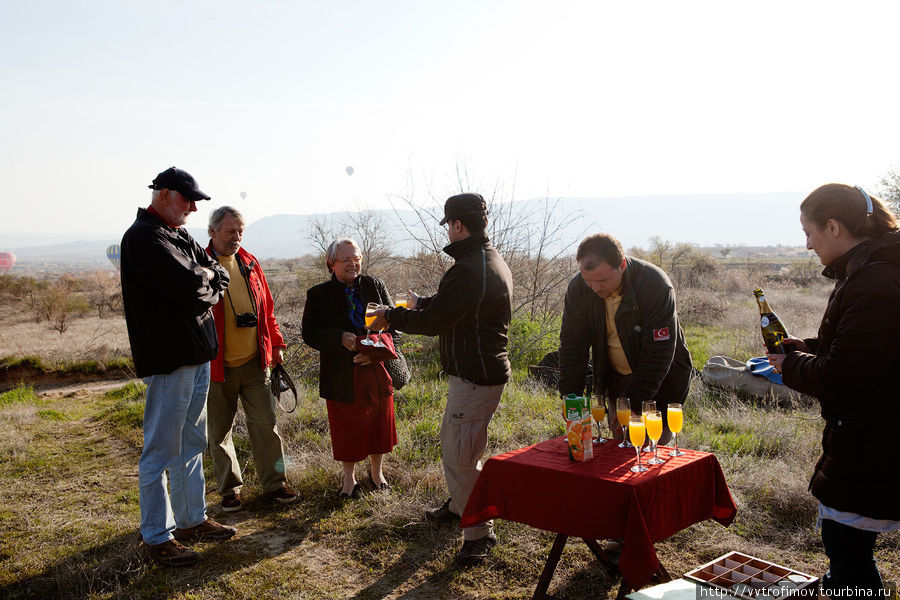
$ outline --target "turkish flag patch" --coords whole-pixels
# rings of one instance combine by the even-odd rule
[[[668,327],[664,328],[656,329],[653,330],[653,337],[654,341],[664,341],[670,339],[670,332]]]

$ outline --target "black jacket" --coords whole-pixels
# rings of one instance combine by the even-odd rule
[[[332,276],[332,280],[316,285],[308,290],[302,318],[302,338],[306,344],[320,352],[319,394],[321,398],[348,403],[353,401],[353,382],[354,364],[351,359],[356,353],[345,349],[341,343],[343,332],[349,332],[362,336],[366,331],[353,326],[349,316],[349,308],[345,290],[347,286]],[[355,283],[359,288],[362,303],[374,302],[394,306],[383,282],[379,279],[368,275],[359,275]]]
[[[227,271],[211,258],[184,228],[170,228],[158,217],[144,209],[139,209],[136,220],[123,236],[121,243],[121,282],[127,328],[136,372],[139,377],[170,373],[183,366],[202,364],[215,358],[218,348],[212,310],[228,286],[229,278]],[[211,269],[216,275],[210,280],[202,268]]]
[[[502,257],[484,236],[471,236],[447,246],[442,250],[456,260],[454,264],[442,277],[436,295],[419,299],[416,309],[394,308],[386,315],[392,326],[403,332],[440,336],[440,350],[442,366],[445,372],[480,385],[498,385],[507,382],[511,371],[507,350],[508,334],[511,318],[513,285],[511,272]]]
[[[622,299],[615,318],[617,332],[633,375],[624,393],[631,400],[633,409],[640,413],[642,401],[655,400],[663,412],[669,402],[683,402],[689,392],[691,360],[677,316],[674,288],[662,269],[648,262],[627,256],[622,291]],[[608,386],[611,367],[608,362],[605,301],[592,292],[579,273],[570,282],[566,293],[560,338],[559,364],[560,368],[559,392],[583,394],[590,349],[592,353],[594,391],[601,394]]]
[[[783,380],[789,387],[818,398],[825,423],[821,455],[809,485],[813,495],[829,507],[878,519],[900,520],[900,467],[897,463],[896,428],[900,418],[900,232],[892,232],[879,239],[863,242],[830,264],[822,274],[836,280],[816,338],[805,340],[811,353],[794,352],[786,356],[782,366]]]

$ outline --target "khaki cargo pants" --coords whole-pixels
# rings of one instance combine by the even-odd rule
[[[265,492],[277,491],[285,481],[285,464],[281,439],[276,426],[275,400],[269,388],[267,370],[261,369],[258,356],[237,367],[225,367],[225,382],[211,382],[207,402],[208,443],[213,459],[217,488],[220,495],[232,494],[240,490],[243,484],[240,465],[235,452],[232,433],[239,397],[245,414],[248,435],[259,482]]]
[[[498,406],[505,384],[490,386],[478,385],[450,375],[447,401],[440,436],[442,448],[442,461],[446,482],[451,499],[450,510],[461,516],[482,468],[481,458],[487,446],[487,429],[491,419]],[[492,532],[492,522],[489,521],[463,530],[464,540],[475,540],[486,536]]]

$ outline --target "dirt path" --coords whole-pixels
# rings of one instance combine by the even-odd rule
[[[47,398],[72,397],[84,397],[98,394],[121,387],[132,381],[136,383],[142,381],[139,379],[121,379],[116,379],[93,381],[76,381],[45,383],[38,383],[34,388],[35,392],[41,396]]]

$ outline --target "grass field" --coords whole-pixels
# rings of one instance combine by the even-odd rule
[[[399,445],[386,460],[386,474],[394,489],[388,493],[366,493],[358,502],[339,503],[340,469],[331,457],[325,410],[310,382],[303,383],[298,411],[279,416],[289,462],[288,477],[302,498],[296,505],[272,507],[260,498],[251,461],[245,469],[247,508],[240,513],[221,513],[216,493],[209,492],[210,516],[239,528],[237,537],[226,543],[197,544],[204,561],[193,569],[163,569],[144,562],[140,553],[136,467],[141,445],[142,385],[133,384],[101,394],[45,397],[24,386],[0,396],[0,598],[172,598],[202,600],[223,598],[494,599],[530,598],[553,536],[512,522],[497,522],[500,543],[485,565],[467,570],[453,566],[461,535],[453,526],[434,527],[424,522],[421,511],[445,499],[437,441],[446,381],[416,378],[396,399]],[[817,575],[827,566],[814,525],[816,505],[805,486],[816,457],[821,424],[813,406],[779,408],[751,403],[710,389],[695,380],[679,445],[717,453],[740,512],[729,529],[712,522],[698,524],[657,545],[658,554],[673,576],[735,549]],[[491,426],[488,454],[492,455],[562,434],[555,394],[537,387],[517,373]],[[549,590],[557,598],[614,597],[619,583],[597,565],[589,551],[581,544],[568,546]],[[900,579],[900,534],[880,535],[877,556],[886,581]],[[238,422],[239,455],[246,460],[248,447]],[[365,465],[357,475],[368,482]],[[207,489],[214,489],[207,470]]]

